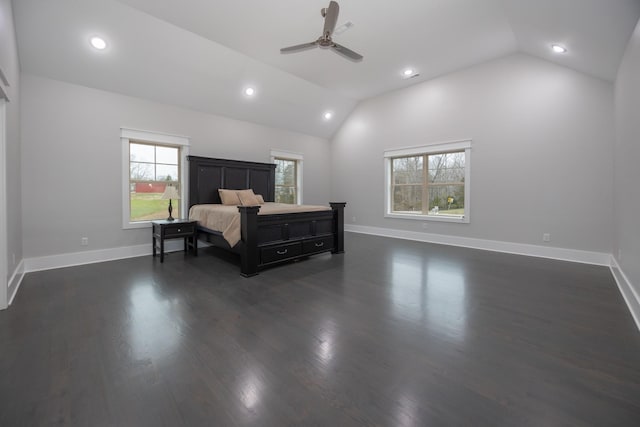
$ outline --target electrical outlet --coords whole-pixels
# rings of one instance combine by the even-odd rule
[[[352,222],[354,222],[355,224],[356,220],[356,216],[353,216],[352,218]]]
[[[550,242],[551,240],[551,234],[549,233],[544,233],[543,236],[543,241],[546,242]]]
[[[81,245],[84,246],[88,246],[89,242],[89,241],[88,237],[82,237],[81,240]]]

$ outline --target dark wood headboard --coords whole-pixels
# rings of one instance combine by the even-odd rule
[[[188,156],[189,166],[189,207],[198,204],[219,204],[221,201],[217,189],[253,189],[255,194],[261,194],[266,202],[273,202],[275,195],[275,164],[242,161],[192,156]]]

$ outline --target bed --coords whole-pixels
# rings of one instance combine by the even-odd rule
[[[238,206],[239,215],[240,241],[232,247],[220,231],[215,231],[198,223],[198,239],[220,248],[239,254],[241,275],[247,277],[256,275],[262,268],[279,263],[298,259],[321,253],[329,252],[336,254],[344,252],[344,202],[331,202],[329,210],[318,210],[286,213],[258,214],[263,206]],[[252,189],[254,193],[262,195],[265,202],[274,202],[275,192],[275,164],[221,159],[193,156],[188,156],[189,168],[189,209],[196,205],[221,205],[218,189],[230,189],[235,190]]]

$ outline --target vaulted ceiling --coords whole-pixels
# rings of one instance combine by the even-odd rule
[[[354,25],[333,39],[365,56],[363,61],[354,63],[330,51],[317,49],[282,56],[280,47],[313,41],[320,35],[323,23],[319,10],[328,5],[328,0],[55,0],[13,0],[21,68],[27,73],[138,97],[327,138],[333,134],[358,101],[515,52],[524,52],[613,82],[627,42],[640,16],[640,0],[341,0],[338,26],[350,22]],[[89,45],[89,39],[96,34],[108,41],[105,51],[97,51]],[[569,48],[565,54],[554,54],[549,47],[556,42]],[[420,75],[410,79],[401,78],[402,69],[411,67]],[[242,94],[246,86],[255,87],[256,95],[250,98]],[[331,121],[323,118],[325,110],[335,113]]]

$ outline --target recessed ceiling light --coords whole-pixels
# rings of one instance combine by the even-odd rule
[[[332,118],[333,114],[332,112],[328,111],[324,113],[323,116],[325,120],[330,120]]]
[[[100,50],[104,50],[105,49],[107,45],[105,40],[100,37],[95,36],[90,39],[90,44],[96,49]]]
[[[255,89],[252,87],[246,87],[244,90],[244,94],[247,96],[251,96],[255,95]]]
[[[551,47],[554,53],[566,53],[567,51],[567,50],[564,46],[557,44],[552,44]]]
[[[411,68],[405,68],[401,73],[402,78],[407,79],[409,79],[420,76],[419,75],[419,74],[415,69]]]

